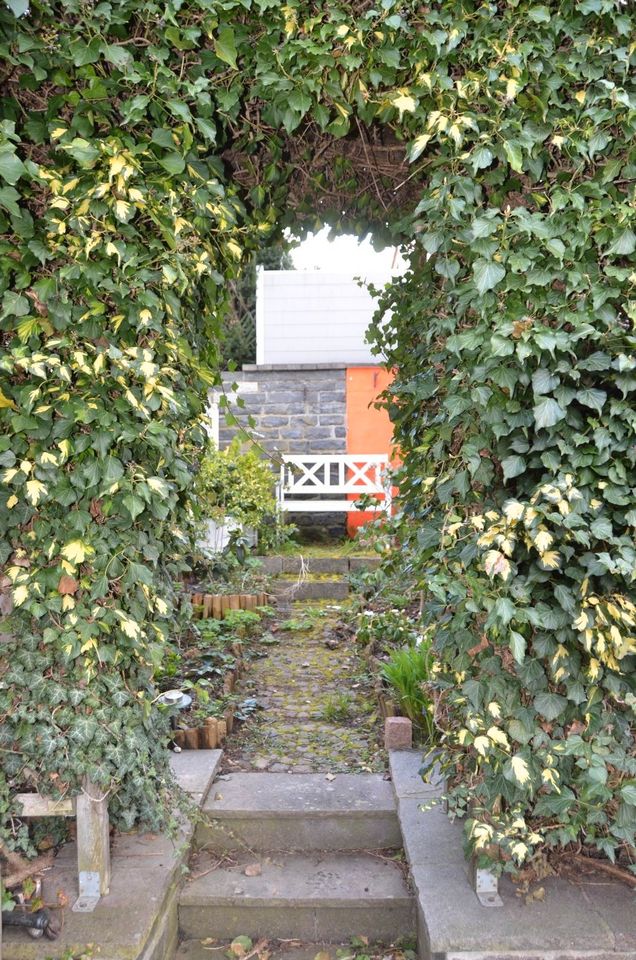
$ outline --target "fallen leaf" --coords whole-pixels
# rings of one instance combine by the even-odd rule
[[[314,960],[331,960],[331,957],[329,953],[325,951],[318,952],[315,956]]]
[[[532,903],[533,901],[537,901],[542,902],[545,898],[545,890],[543,887],[539,887],[529,893],[525,897],[525,903],[528,904]]]
[[[244,956],[247,952],[251,950],[253,946],[253,942],[249,936],[237,936],[232,942],[230,946],[230,952],[235,956],[240,958]]]
[[[218,793],[215,793],[214,799],[215,801],[219,801],[223,800],[223,796],[221,793],[217,792]]]
[[[326,780],[332,782],[330,781],[334,781],[336,778],[336,776],[334,774],[330,773],[328,773],[325,777]]]
[[[262,867],[260,863],[254,863],[246,866],[244,872],[245,876],[250,877],[256,877],[262,875]]]
[[[58,585],[58,592],[63,595],[73,595],[77,590],[79,585],[76,579],[68,575],[61,575]]]

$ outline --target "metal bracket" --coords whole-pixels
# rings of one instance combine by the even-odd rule
[[[79,894],[78,898],[72,907],[72,911],[86,913],[93,912],[100,899],[100,874],[96,871],[79,871]]]
[[[503,901],[498,890],[498,877],[489,869],[480,868],[473,864],[473,887],[480,904],[485,907],[499,907],[503,906]]]

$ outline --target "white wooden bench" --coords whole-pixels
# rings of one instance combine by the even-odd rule
[[[339,454],[335,455],[284,455],[280,471],[280,479],[277,485],[277,500],[280,511],[299,512],[352,512],[371,510],[383,511],[390,515],[392,500],[389,457],[381,454]],[[365,495],[371,495],[377,506],[358,507],[355,499]]]

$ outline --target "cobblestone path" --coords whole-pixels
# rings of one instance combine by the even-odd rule
[[[352,638],[341,638],[333,650],[328,646],[339,638],[337,621],[347,619],[347,604],[295,602],[281,609],[271,632],[276,642],[268,647],[266,656],[253,662],[236,690],[240,698],[255,697],[261,709],[229,738],[224,760],[225,770],[265,770],[296,773],[364,771],[375,772],[385,770],[385,760],[381,750],[376,700],[365,671],[365,665]]]

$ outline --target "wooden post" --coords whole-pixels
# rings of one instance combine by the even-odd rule
[[[76,912],[88,912],[94,909],[95,903],[100,897],[108,894],[111,880],[110,841],[107,797],[102,789],[85,778],[82,791],[75,799],[76,819],[79,896],[72,909]]]
[[[212,595],[206,594],[203,598],[203,617],[206,619],[212,617]]]
[[[227,728],[225,720],[217,720],[217,728],[219,743],[221,746],[225,741],[227,733]]]
[[[230,609],[229,602],[229,596],[223,595],[221,598],[221,618],[224,618],[226,613]]]
[[[221,619],[223,615],[222,610],[222,597],[219,595],[213,595],[212,600],[212,616],[217,619]]]
[[[214,749],[218,746],[217,723],[215,718],[210,717],[206,719],[204,726],[200,730],[200,746],[204,749]]]
[[[232,708],[228,708],[224,713],[224,717],[226,725],[227,734],[231,734],[233,729],[234,713]]]
[[[240,599],[239,595],[230,595],[229,600],[229,610],[240,610]]]
[[[199,745],[199,740],[198,729],[194,728],[189,728],[184,731],[185,744],[185,748],[194,750],[198,749]]]

